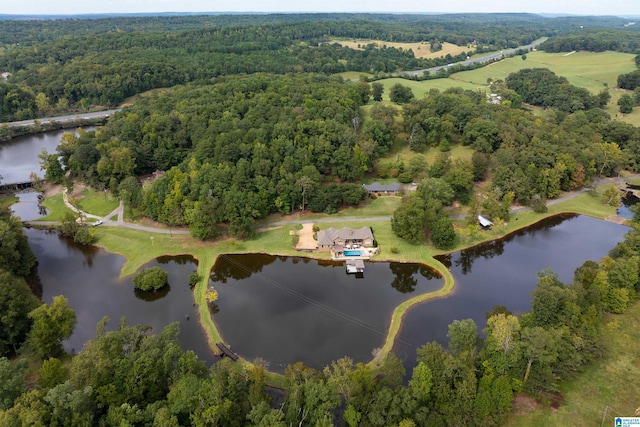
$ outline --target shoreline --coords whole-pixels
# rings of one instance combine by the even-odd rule
[[[290,256],[318,260],[329,260],[329,254],[300,252],[294,250],[287,240],[289,229],[296,224],[285,224],[258,233],[253,240],[242,241],[226,238],[210,242],[201,242],[188,235],[154,235],[155,246],[148,248],[149,232],[124,228],[105,227],[99,229],[99,240],[95,245],[109,252],[122,255],[126,260],[120,272],[121,278],[133,274],[145,263],[163,255],[191,255],[197,262],[197,270],[202,279],[193,289],[194,300],[198,307],[199,323],[204,330],[209,348],[215,355],[216,342],[225,341],[209,311],[209,305],[206,299],[210,273],[221,254],[263,253],[278,256]],[[455,289],[455,280],[449,270],[437,257],[454,253],[486,243],[505,239],[548,218],[569,214],[589,216],[606,221],[614,208],[602,212],[581,202],[576,209],[568,200],[549,207],[549,212],[537,214],[530,211],[514,213],[510,222],[502,231],[495,230],[487,232],[478,240],[458,243],[451,251],[440,251],[426,245],[406,245],[398,254],[386,250],[371,261],[380,262],[420,263],[434,269],[444,280],[443,286],[437,290],[414,296],[395,307],[389,320],[386,337],[380,350],[366,365],[376,369],[393,348],[396,339],[401,329],[405,315],[413,307],[430,300],[448,297]],[[390,231],[389,221],[369,221],[365,218],[343,218],[344,223],[366,224],[382,230],[382,247],[387,248],[401,241],[395,236],[384,235],[384,231]],[[268,383],[275,387],[282,387],[284,379],[284,374],[267,371]],[[239,362],[248,367],[253,364],[240,356]],[[586,193],[578,197],[596,199]],[[275,244],[263,241],[267,239],[275,240]],[[272,246],[273,250],[267,251],[263,248]]]

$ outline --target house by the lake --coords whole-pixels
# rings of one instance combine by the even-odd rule
[[[374,238],[370,227],[363,227],[358,229],[354,229],[347,227],[341,229],[331,228],[324,230],[317,231],[318,250],[323,251],[329,251],[338,247],[346,249],[370,248],[374,246]]]

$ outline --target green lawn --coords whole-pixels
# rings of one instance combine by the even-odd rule
[[[640,407],[640,325],[640,303],[636,303],[621,315],[608,315],[603,335],[603,357],[574,378],[561,384],[559,389],[564,401],[558,409],[540,408],[511,416],[506,425],[522,427],[551,426],[600,426],[603,421],[605,426],[613,426],[615,416],[634,416],[636,409]]]
[[[368,78],[373,77],[373,75],[369,73],[364,72],[350,71],[346,71],[348,72],[343,72],[335,74],[336,76],[340,76],[346,81],[360,80],[360,77],[363,76],[370,77]]]
[[[119,202],[109,193],[87,189],[82,192],[82,196],[75,201],[75,205],[85,212],[95,215],[104,216],[110,213],[118,207]]]
[[[48,197],[44,200],[42,204],[48,209],[49,213],[47,216],[38,219],[38,221],[63,221],[65,214],[69,212],[74,213],[64,204],[62,192],[52,196]]]
[[[616,88],[618,75],[630,72],[635,70],[634,55],[630,54],[609,51],[603,52],[548,53],[540,51],[526,53],[528,59],[524,60],[519,56],[510,58],[473,70],[456,73],[447,78],[428,80],[420,82],[396,78],[385,79],[380,81],[385,87],[384,99],[388,101],[389,88],[397,83],[410,87],[417,98],[421,98],[432,88],[443,90],[453,87],[488,92],[487,80],[505,79],[509,74],[527,68],[547,68],[559,75],[566,77],[571,84],[585,88],[595,94],[607,88],[612,98],[605,110],[612,116],[636,126],[640,125],[640,108],[636,107],[631,114],[623,115],[618,112],[617,100],[625,92]]]

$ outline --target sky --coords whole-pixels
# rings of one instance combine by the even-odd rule
[[[100,13],[181,12],[387,12],[434,13],[483,12],[487,13],[506,12],[519,12],[588,15],[640,15],[640,0],[442,0],[438,1],[420,0],[333,0],[311,1],[287,0],[126,0],[0,0],[0,14],[77,14]]]

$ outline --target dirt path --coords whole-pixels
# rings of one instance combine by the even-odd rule
[[[295,248],[297,250],[315,250],[318,246],[316,241],[313,237],[313,223],[306,223],[302,225],[302,229],[297,231],[292,231],[299,236],[299,240]]]

